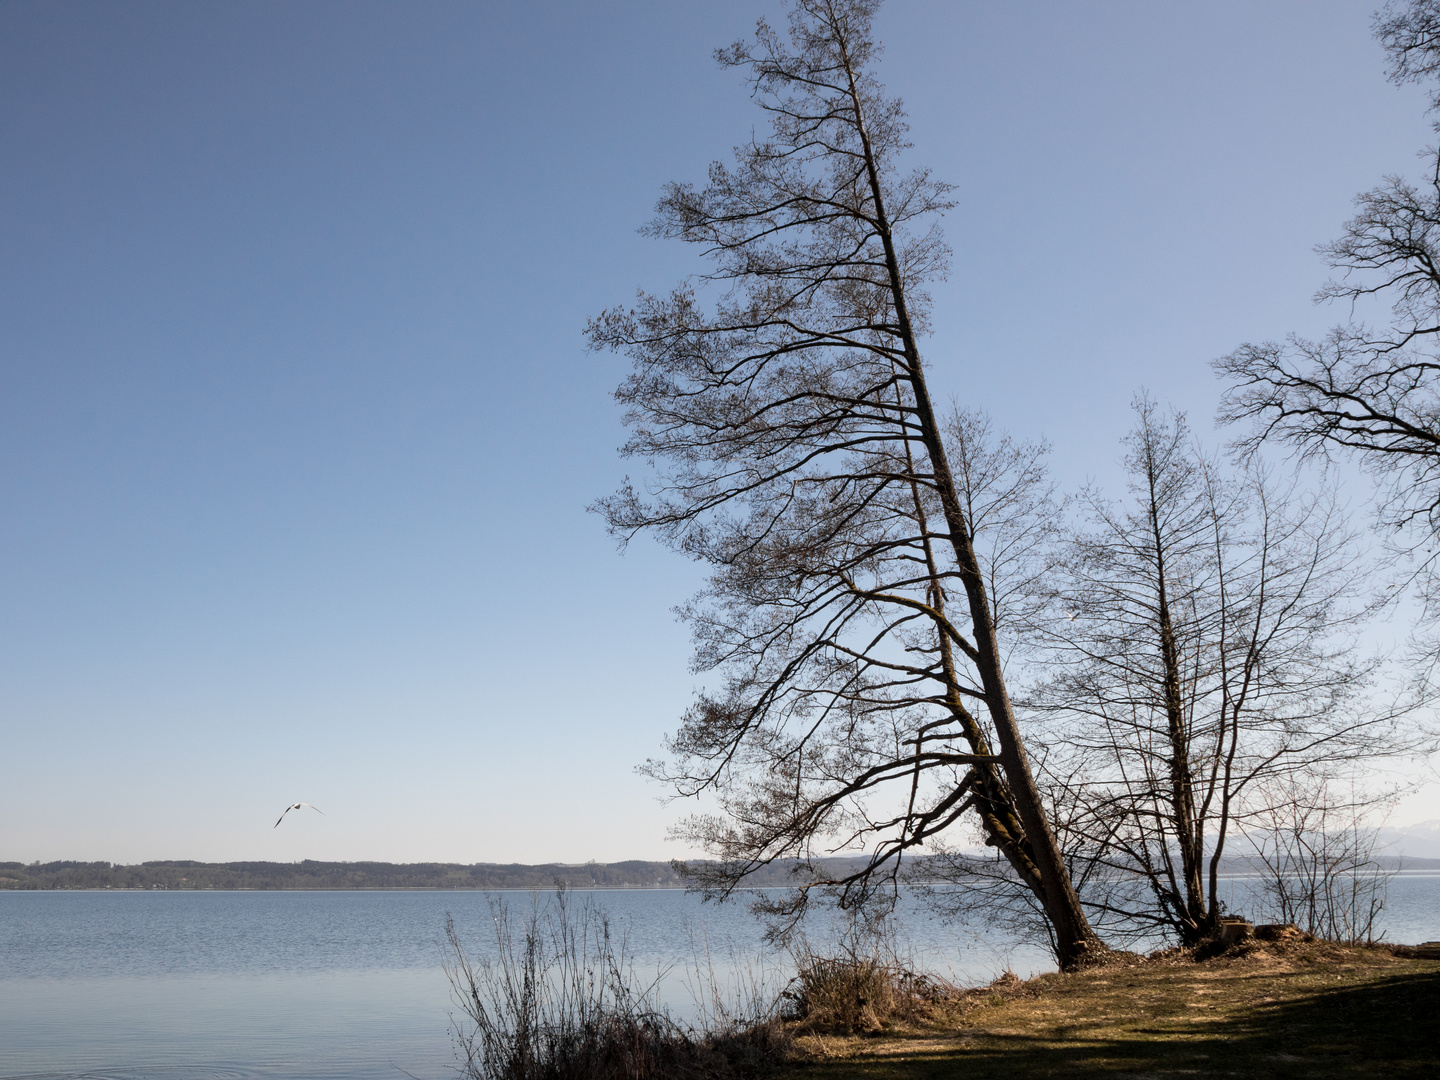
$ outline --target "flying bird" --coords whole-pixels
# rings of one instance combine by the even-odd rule
[[[315,807],[311,804],[300,802],[287,806],[280,817],[277,821],[274,827],[278,829],[278,825],[283,821],[284,816],[292,810],[297,810],[303,807],[310,807],[323,815],[323,811],[319,811],[317,807]]]

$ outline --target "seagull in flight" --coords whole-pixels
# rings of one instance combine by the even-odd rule
[[[275,828],[283,821],[284,816],[292,810],[297,810],[303,807],[308,807],[315,810],[323,815],[323,811],[319,811],[318,808],[310,804],[302,802],[297,803],[287,806],[276,823]]]

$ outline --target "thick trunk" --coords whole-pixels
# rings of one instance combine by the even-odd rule
[[[1043,880],[1015,809],[1014,800],[993,762],[983,761],[974,764],[964,783],[971,784],[973,792],[970,800],[980,820],[986,845],[997,848],[1030,891],[1039,896],[1043,891]],[[947,704],[973,753],[989,759],[994,753],[980,725],[964,704],[959,688],[960,681],[954,659],[953,644],[944,628],[936,625],[937,640],[946,687]],[[915,475],[913,456],[907,443],[905,452],[915,512],[928,574],[934,584],[930,597],[931,606],[944,618],[946,603],[925,510]]]
[[[979,657],[977,668],[996,735],[1002,771],[1041,882],[1038,897],[1054,931],[1057,956],[1062,968],[1075,968],[1104,949],[1084,914],[1042,804],[1004,680],[989,602],[928,392],[918,348],[905,301],[904,289],[886,212],[878,169],[865,125],[863,108],[851,75],[851,98],[862,146],[875,213],[874,225],[884,247],[892,297],[905,358],[906,376],[915,397],[916,418],[927,453],[969,605]]]
[[[1039,896],[1056,936],[1057,956],[1063,968],[1076,967],[1103,949],[1085,917],[1044,810],[1040,794],[1029,765],[1004,679],[987,595],[939,441],[936,437],[930,453],[969,604],[979,658],[977,663],[987,707],[996,735],[1001,765],[1033,859],[1041,880],[1042,892]],[[924,394],[923,377],[916,364],[917,398]],[[933,431],[933,415],[921,427]],[[926,396],[921,414],[931,411]]]

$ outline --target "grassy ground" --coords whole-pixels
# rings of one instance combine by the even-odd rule
[[[1033,1077],[1440,1077],[1440,960],[1401,958],[1379,948],[1347,948],[1317,943],[1249,943],[1233,954],[1198,963],[1186,956],[1146,960],[1067,975],[1047,975],[1024,984],[1014,979],[936,1007],[928,1018],[863,1036],[806,1036],[799,1040],[805,1056],[784,1071],[793,1080],[902,1080],[941,1077],[1018,1080]]]

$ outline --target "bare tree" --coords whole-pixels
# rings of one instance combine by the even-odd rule
[[[1053,720],[1042,781],[1052,790],[1053,816],[1085,901],[1119,930],[1166,930],[1189,944],[1212,935],[1220,913],[1217,890],[1220,865],[1231,830],[1265,807],[1261,781],[1404,748],[1389,735],[1393,714],[1365,697],[1376,665],[1357,657],[1355,633],[1369,609],[1358,601],[1364,581],[1357,553],[1333,498],[1282,489],[1257,470],[1233,477],[1191,439],[1182,414],[1163,415],[1149,399],[1140,398],[1137,428],[1126,438],[1130,498],[1117,504],[1091,489],[1080,500],[1089,523],[1063,546],[1054,572],[1051,616],[1034,631],[1052,672],[1030,703]]]
[[[1316,249],[1340,275],[1318,290],[1316,301],[1344,300],[1352,311],[1374,301],[1390,304],[1390,326],[1377,327],[1354,321],[1337,326],[1320,342],[1292,336],[1282,343],[1246,344],[1214,363],[1218,373],[1230,383],[1220,414],[1221,422],[1247,421],[1252,426],[1240,445],[1251,451],[1264,442],[1281,442],[1308,456],[1348,455],[1365,467],[1380,483],[1380,517],[1395,553],[1414,558],[1413,571],[1432,618],[1439,615],[1434,539],[1440,531],[1440,356],[1435,349],[1440,328],[1440,149],[1426,150],[1427,177],[1420,185],[1394,175],[1356,199],[1357,211],[1339,239]],[[1390,5],[1376,17],[1376,32],[1389,56],[1392,81],[1421,81],[1440,73],[1440,0],[1414,0]],[[1440,107],[1440,89],[1435,90],[1432,107]]]
[[[1243,836],[1244,845],[1254,852],[1253,861],[1260,870],[1263,901],[1273,921],[1293,925],[1315,936],[1346,943],[1369,942],[1376,938],[1375,922],[1384,907],[1393,871],[1386,871],[1377,860],[1378,830],[1366,818],[1387,799],[1349,783],[1347,791],[1339,778],[1294,774],[1269,778],[1263,785],[1262,810],[1252,815]]]
[[[1440,4],[1433,0],[1391,0],[1375,17],[1375,33],[1385,49],[1391,64],[1389,75],[1396,83],[1417,82],[1440,75]],[[1432,91],[1432,107],[1440,108],[1440,87]]]
[[[919,345],[930,315],[925,283],[944,273],[949,255],[934,219],[949,207],[948,188],[923,171],[900,173],[897,160],[908,146],[902,106],[877,83],[871,24],[878,0],[795,0],[787,40],[762,21],[753,41],[718,52],[721,64],[745,70],[772,132],[737,149],[735,165],[713,164],[705,188],[670,184],[648,232],[701,245],[714,268],[699,282],[604,313],[589,324],[591,346],[627,353],[635,368],[617,392],[632,432],[621,452],[655,467],[645,491],[628,484],[598,506],[622,541],[643,530],[713,568],[707,588],[683,611],[697,637],[696,667],[720,675],[720,687],[698,700],[671,741],[672,760],[649,765],[681,795],[714,794],[723,813],[691,820],[688,833],[720,860],[698,871],[704,886],[724,893],[767,862],[798,857],[813,875],[772,912],[793,921],[817,885],[835,887],[844,903],[862,902],[881,878],[895,879],[902,857],[937,839],[970,811],[1048,916],[1061,963],[1072,967],[1101,948],[1079,904],[1045,814],[1007,689],[995,610],[976,548],[976,519],[964,504],[928,387]],[[828,879],[811,856],[858,845],[871,854],[860,872]],[[718,294],[707,310],[699,290]]]

